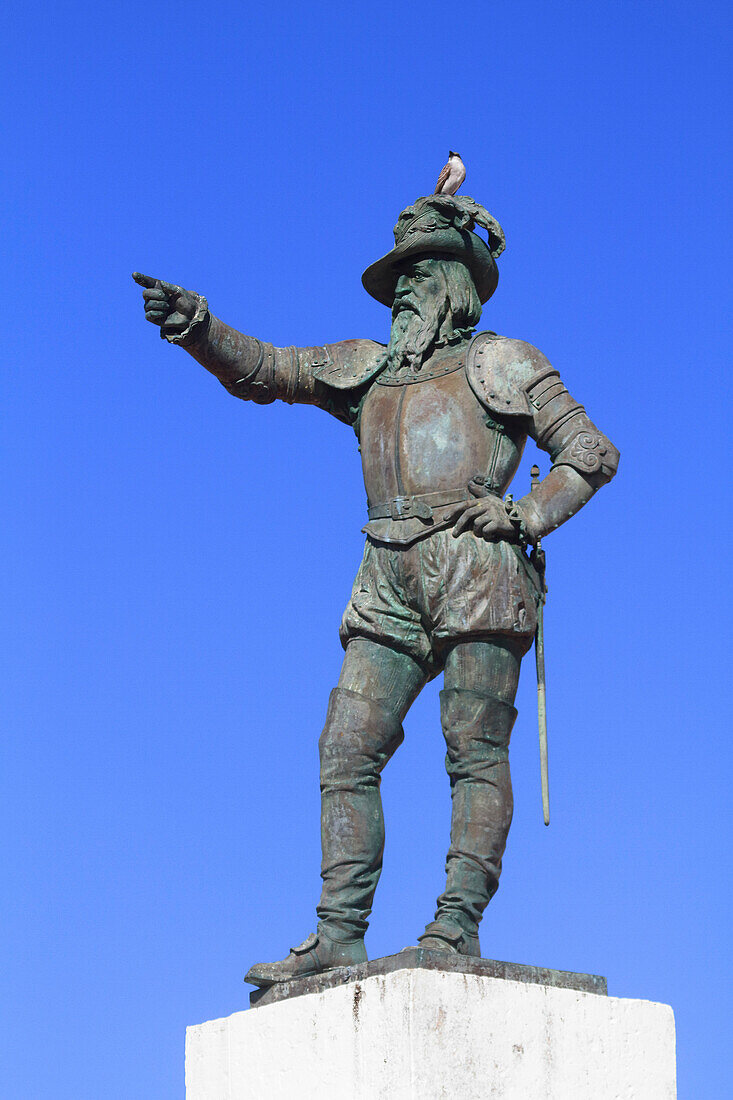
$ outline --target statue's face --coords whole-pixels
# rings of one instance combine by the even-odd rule
[[[390,363],[399,367],[406,364],[411,370],[419,370],[424,360],[431,354],[433,349],[467,336],[480,316],[480,304],[470,274],[462,262],[444,256],[424,254],[405,261],[399,268],[392,309],[392,322],[388,352]]]
[[[426,307],[445,296],[445,283],[440,271],[436,266],[435,261],[429,258],[424,258],[406,262],[401,268],[401,273],[396,285],[393,306],[393,317],[406,308],[425,316],[427,311]]]
[[[399,365],[406,365],[418,371],[423,361],[430,353],[448,311],[445,276],[435,258],[422,256],[408,261],[399,269],[392,310],[392,323],[389,348],[390,361]]]

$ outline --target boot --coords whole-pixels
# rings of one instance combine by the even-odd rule
[[[381,869],[384,845],[384,824],[380,791],[381,772],[403,739],[402,727],[396,715],[385,707],[356,692],[336,687],[331,693],[326,722],[319,744],[321,761],[321,789],[322,893],[317,909],[321,929],[333,939],[347,943],[364,937]]]
[[[448,919],[434,921],[426,927],[425,932],[417,939],[422,949],[433,951],[439,951],[466,956],[481,957],[481,951],[477,928],[474,935],[467,933],[456,923],[452,922]]]
[[[420,938],[421,947],[432,950],[445,950],[466,955],[480,956],[478,926],[486,906],[498,887],[502,859],[513,810],[513,801],[508,756],[509,740],[517,712],[514,707],[494,696],[465,689],[449,689],[441,692],[441,721],[447,746],[446,765],[452,788],[451,841],[446,863],[446,889],[439,899],[435,919]]]
[[[331,940],[320,927],[318,933],[312,933],[297,947],[292,948],[286,959],[268,964],[255,964],[246,975],[244,981],[260,987],[267,987],[279,982],[311,976],[336,967],[355,965],[367,961],[363,938],[349,943],[341,943]]]
[[[355,692],[336,687],[331,694],[325,726],[320,739],[322,808],[321,819],[323,888],[317,911],[319,919],[318,929],[282,961],[252,966],[244,981],[263,986],[315,974],[340,966],[350,966],[367,960],[363,939],[382,865],[384,828],[380,790],[380,773],[404,737],[398,718],[383,706]]]

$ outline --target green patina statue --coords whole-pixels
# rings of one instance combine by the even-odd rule
[[[395,228],[395,247],[363,273],[364,288],[393,311],[389,344],[357,339],[317,347],[279,348],[231,329],[211,313],[204,297],[139,273],[147,319],[160,327],[163,338],[186,349],[235,396],[262,404],[280,400],[317,405],[353,428],[359,440],[368,502],[365,552],[340,629],[345,656],[338,684],[332,691],[320,744],[322,807],[322,885],[317,929],[282,961],[252,966],[245,980],[262,987],[365,960],[364,935],[382,865],[384,831],[379,774],[403,740],[402,720],[425,683],[442,671],[441,714],[452,795],[452,819],[446,885],[434,918],[419,938],[422,948],[479,957],[478,924],[498,885],[513,805],[508,752],[521,659],[533,643],[543,596],[537,542],[576,513],[617,472],[618,452],[571,396],[542,353],[528,343],[474,328],[498,281],[496,259],[505,245],[501,228],[485,209],[468,197],[439,194],[420,198],[402,213]],[[529,434],[552,459],[550,473],[520,500],[505,497]]]

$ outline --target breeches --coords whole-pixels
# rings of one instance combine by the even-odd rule
[[[363,560],[354,583],[352,595],[343,616],[340,635],[345,648],[353,638],[368,638],[409,655],[425,668],[431,678],[442,669],[448,652],[456,643],[471,639],[507,637],[524,652],[531,644],[536,626],[537,589],[531,580],[532,568],[528,561],[520,559],[520,551],[506,542],[487,542],[468,530],[455,539],[450,529],[442,529],[407,546],[383,544],[367,540]]]

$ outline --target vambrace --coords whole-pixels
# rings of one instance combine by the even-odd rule
[[[169,342],[180,345],[220,381],[233,396],[261,404],[268,404],[279,398],[289,403],[317,403],[313,368],[328,362],[329,356],[324,347],[302,348],[292,347],[280,348],[235,330],[207,311],[205,299],[201,299],[201,307],[187,329],[179,335],[165,335]]]
[[[568,465],[589,478],[594,490],[612,479],[618,467],[619,453],[607,437],[602,434],[589,419],[583,407],[569,393],[556,370],[548,367],[533,378],[526,390],[533,414],[533,435],[539,447],[548,452],[553,460],[553,466]]]
[[[567,424],[572,426],[573,434],[563,442],[559,450],[554,445],[550,450],[554,468],[561,466],[570,466],[588,478],[595,490],[611,480],[617,471],[619,462],[619,452],[606,436],[600,432],[582,410]]]
[[[553,464],[549,473],[532,493],[517,502],[534,540],[554,530],[571,517],[591,498],[598,489],[612,479],[618,468],[619,452],[609,439],[595,427],[582,406],[569,394],[557,371],[549,367],[533,378],[526,390],[533,414],[532,434],[540,448],[549,453]]]
[[[532,543],[553,531],[572,516],[591,499],[595,491],[586,477],[568,465],[552,466],[548,474],[536,488],[514,503],[523,517],[528,539]]]

